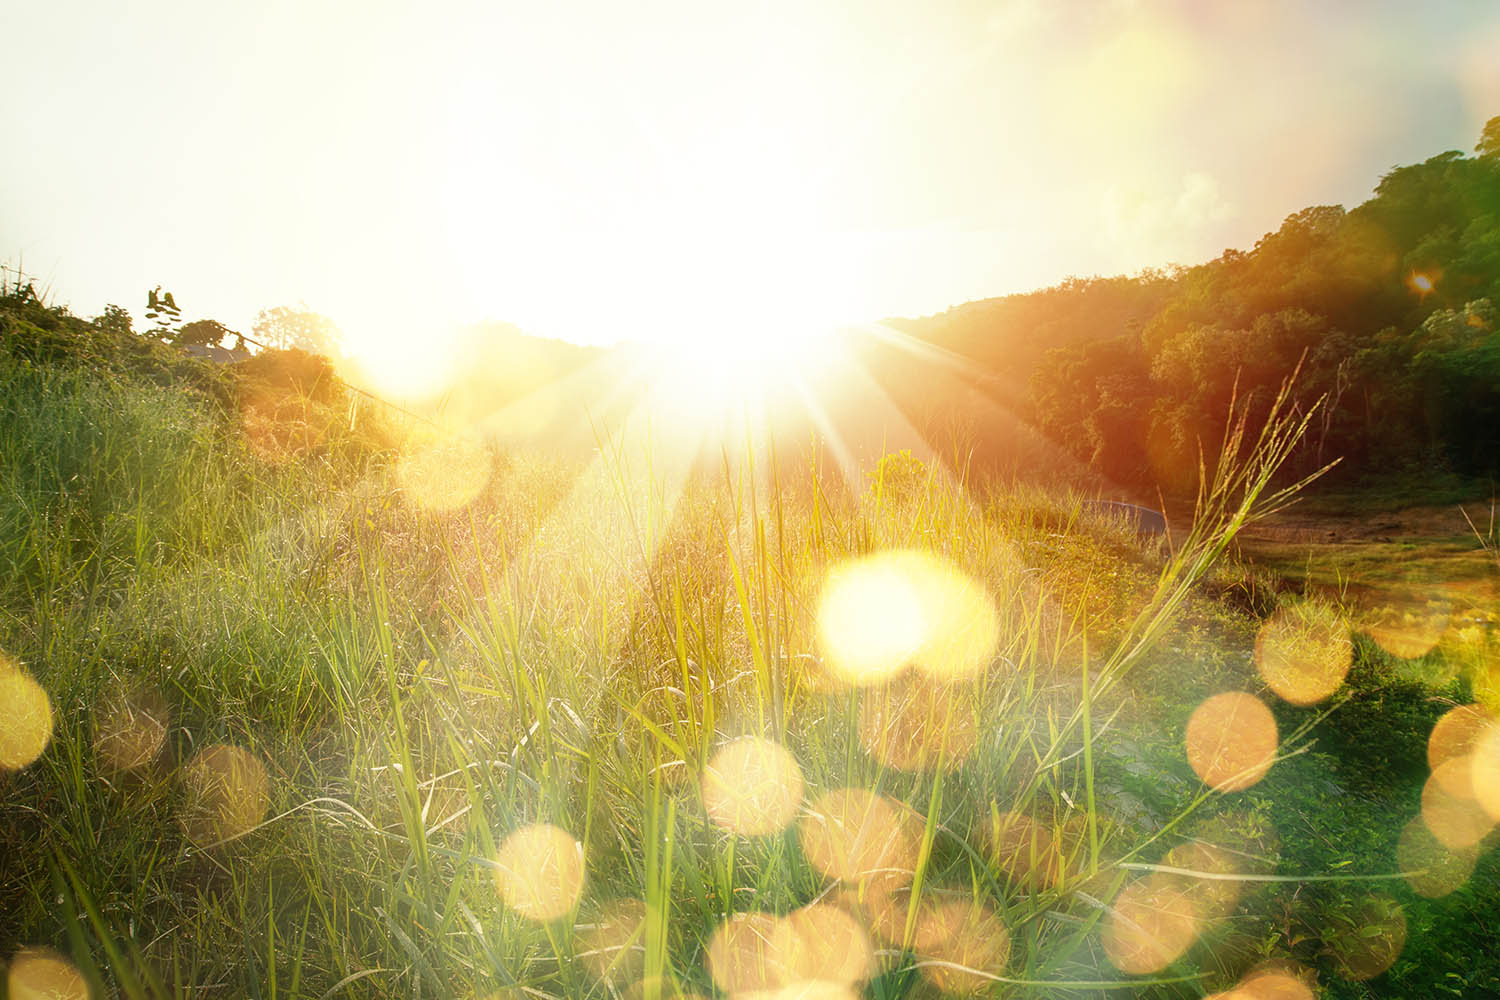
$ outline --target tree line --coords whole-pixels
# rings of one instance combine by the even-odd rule
[[[1454,150],[1386,173],[1369,200],[1351,210],[1316,205],[1294,213],[1247,251],[1233,250],[1199,266],[1148,271],[1134,277],[1071,279],[1045,291],[967,304],[939,316],[905,322],[907,330],[961,353],[1011,382],[1034,423],[1060,448],[1121,484],[1188,492],[1196,481],[1200,454],[1211,469],[1233,398],[1250,408],[1252,418],[1295,371],[1298,405],[1327,400],[1286,473],[1299,474],[1339,457],[1344,479],[1441,469],[1464,476],[1494,476],[1500,464],[1500,117],[1489,120],[1472,156]]]

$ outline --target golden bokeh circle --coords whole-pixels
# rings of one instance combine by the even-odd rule
[[[992,598],[984,586],[935,554],[913,550],[891,550],[853,559],[832,568],[824,582],[817,611],[817,631],[825,665],[834,677],[855,685],[877,684],[911,666],[937,679],[954,680],[973,675],[991,660],[999,643],[999,618]]]
[[[1307,981],[1307,973],[1286,963],[1274,963],[1246,974],[1228,996],[1240,1000],[1317,1000],[1317,995]]]
[[[1347,623],[1333,610],[1319,603],[1301,602],[1277,608],[1260,626],[1255,640],[1254,657],[1258,671],[1270,689],[1292,705],[1306,706],[1325,700],[1341,685],[1352,664],[1353,645]]]
[[[1476,800],[1492,820],[1500,823],[1500,722],[1491,722],[1474,740],[1472,752],[1469,757],[1471,789]]]
[[[864,983],[876,972],[874,949],[869,936],[859,922],[844,908],[828,903],[816,902],[790,912],[784,920],[787,953],[785,964],[796,982],[822,981],[843,984]]]
[[[1474,796],[1471,765],[1472,757],[1467,755],[1446,760],[1430,775],[1423,787],[1421,798],[1422,821],[1441,844],[1454,850],[1472,847],[1485,837],[1495,825],[1495,820]]]
[[[757,737],[745,737],[728,743],[715,752],[704,771],[701,786],[704,803],[709,817],[716,825],[744,836],[760,836],[780,832],[792,823],[802,802],[804,787],[802,772],[794,756],[780,744]]]
[[[798,823],[799,842],[809,863],[826,877],[857,883],[877,875],[885,885],[909,884],[914,876],[923,828],[921,818],[908,807],[865,789],[851,787],[830,791],[817,799]]]
[[[1439,898],[1449,894],[1462,886],[1472,873],[1478,858],[1478,847],[1450,848],[1441,842],[1421,819],[1417,818],[1407,824],[1399,837],[1396,856],[1398,868],[1414,891],[1427,898]]]
[[[83,976],[66,958],[49,948],[24,948],[13,957],[7,975],[8,992],[11,1000],[87,1000],[91,993]]]
[[[0,769],[17,771],[29,766],[41,756],[50,741],[54,722],[51,701],[45,689],[14,659],[0,653],[0,717],[7,721],[0,729]]]
[[[995,978],[1003,973],[1011,948],[1010,935],[1004,923],[987,904],[978,900],[959,899],[923,904],[918,918],[914,939],[922,976],[943,992],[964,995],[978,994],[995,986]]]
[[[1445,713],[1435,723],[1428,742],[1428,765],[1435,774],[1452,760],[1471,756],[1477,739],[1496,718],[1480,704],[1457,706]],[[1443,772],[1444,787],[1452,794],[1469,797],[1472,793],[1470,769],[1466,768],[1446,768]]]
[[[494,879],[497,890],[505,904],[527,918],[541,922],[555,920],[572,910],[581,896],[585,879],[585,862],[582,845],[561,828],[548,824],[533,824],[515,830],[502,843],[497,853]]]
[[[1130,883],[1121,892],[1105,917],[1101,937],[1103,948],[1108,959],[1115,968],[1126,974],[1146,974],[1160,971],[1187,951],[1199,935],[1199,922],[1190,891],[1178,880],[1154,875]]]
[[[1274,760],[1279,738],[1274,717],[1264,703],[1252,695],[1242,692],[1226,692],[1208,698],[1192,713],[1186,728],[1186,747],[1189,763],[1205,784],[1221,792],[1240,791],[1253,785],[1265,775]]]
[[[779,918],[772,914],[760,912],[747,912],[733,915],[718,926],[710,936],[705,951],[707,967],[714,984],[730,995],[754,991],[773,990],[785,985],[791,976],[785,961],[789,934]]]
[[[227,744],[216,744],[202,748],[185,764],[182,775],[187,797],[180,820],[190,840],[201,846],[209,846],[239,837],[249,832],[263,820],[269,807],[269,781],[263,764],[253,753],[240,747]]]

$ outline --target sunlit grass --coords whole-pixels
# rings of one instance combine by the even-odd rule
[[[591,464],[462,450],[452,486],[427,496],[404,464],[321,447],[290,462],[151,394],[36,375],[8,376],[29,402],[5,416],[4,646],[44,688],[55,710],[49,746],[4,781],[4,856],[24,859],[0,937],[63,951],[99,995],[362,995],[602,997],[762,992],[783,996],[1088,995],[1110,988],[1195,996],[1267,976],[1265,958],[1309,958],[1273,931],[1277,886],[1324,878],[1358,893],[1320,945],[1351,978],[1377,975],[1401,953],[1402,907],[1368,889],[1404,883],[1394,854],[1344,869],[1304,867],[1269,835],[1279,769],[1295,765],[1316,710],[1274,705],[1287,725],[1211,767],[1196,781],[1191,711],[1229,690],[1271,712],[1248,653],[1260,622],[1227,618],[1197,591],[1236,530],[1285,498],[1270,481],[1297,423],[1229,441],[1191,529],[1171,547],[1140,549],[1127,535],[1085,528],[1076,497],[1032,488],[954,483],[923,467],[855,489],[744,454],[709,472],[651,450],[649,434],[620,433]],[[1407,835],[1402,857],[1437,858],[1419,891],[1464,884],[1466,849]],[[1238,631],[1246,656],[1236,668],[1191,631],[1203,616]],[[1311,694],[1283,655],[1279,676],[1308,702],[1344,664],[1317,670]],[[1391,845],[1418,808],[1390,825]],[[1297,919],[1323,922],[1312,902]]]

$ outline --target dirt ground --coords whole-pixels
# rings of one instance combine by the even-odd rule
[[[1351,611],[1372,634],[1389,631],[1396,646],[1418,652],[1428,632],[1471,627],[1488,632],[1500,625],[1500,550],[1496,546],[1500,512],[1487,501],[1459,505],[1423,506],[1365,514],[1294,507],[1243,532],[1237,546],[1240,558],[1274,571],[1288,584],[1336,599]]]

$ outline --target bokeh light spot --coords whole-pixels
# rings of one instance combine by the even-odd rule
[[[879,683],[911,665],[935,678],[954,679],[971,676],[993,657],[999,638],[999,620],[993,601],[983,585],[931,553],[899,549],[856,559],[833,568],[824,585],[818,609],[818,636],[827,667],[835,677],[856,685]]]
[[[1223,996],[1237,1000],[1316,1000],[1317,995],[1307,981],[1307,974],[1300,969],[1287,963],[1274,963],[1252,971],[1244,976],[1234,990]]]
[[[117,691],[104,698],[97,715],[94,749],[103,769],[108,772],[125,772],[145,766],[155,759],[164,741],[168,724],[168,712],[165,700],[157,691],[141,690],[132,692]]]
[[[415,504],[426,510],[437,512],[451,511],[466,506],[475,499],[488,483],[491,472],[491,457],[483,442],[471,435],[458,435],[424,443],[407,452],[397,464],[396,474],[401,487]]]
[[[1500,722],[1490,722],[1475,739],[1470,757],[1470,774],[1472,790],[1476,800],[1491,819],[1500,822]]]
[[[6,655],[0,653],[0,718],[7,720],[0,728],[0,769],[16,771],[29,766],[43,753],[49,743],[53,728],[53,712],[49,695],[19,663]]]
[[[18,952],[12,959],[7,977],[8,992],[11,1000],[87,1000],[91,993],[81,973],[67,959],[48,948],[26,948]]]
[[[828,792],[815,801],[798,824],[799,843],[810,864],[827,877],[857,883],[877,875],[887,889],[910,883],[914,875],[920,847],[922,828],[921,817],[907,807],[870,791],[857,788],[845,788]]]
[[[759,836],[780,832],[792,823],[802,802],[804,783],[801,770],[792,754],[778,743],[755,737],[745,737],[726,744],[715,753],[705,769],[702,780],[702,794],[709,817],[716,825],[744,836]]]
[[[952,900],[924,905],[919,916],[914,943],[921,960],[921,974],[935,986],[946,993],[974,994],[991,989],[995,983],[994,977],[1002,974],[1010,953],[1010,935],[1004,924],[988,905],[978,900]]]
[[[563,916],[576,905],[581,895],[585,879],[585,864],[582,845],[564,830],[549,824],[534,824],[517,829],[506,838],[498,850],[494,879],[497,889],[506,905],[529,919],[544,922]]]
[[[1446,847],[1456,850],[1471,847],[1479,843],[1495,825],[1495,821],[1474,796],[1470,755],[1448,759],[1432,772],[1423,788],[1421,798],[1422,820],[1436,839]]]
[[[1178,880],[1154,875],[1128,884],[1122,891],[1104,919],[1102,943],[1106,956],[1114,967],[1127,974],[1145,974],[1159,971],[1182,955],[1193,943],[1199,932],[1199,924],[1190,891]]]
[[[184,767],[183,778],[187,793],[182,822],[189,839],[200,846],[209,846],[242,836],[259,824],[266,814],[269,804],[269,783],[265,767],[254,754],[240,747],[224,744],[206,746],[193,756]]]
[[[1422,820],[1414,818],[1403,830],[1398,841],[1396,857],[1398,867],[1414,891],[1427,898],[1438,898],[1449,894],[1461,886],[1471,875],[1477,861],[1478,851],[1476,847],[1451,849],[1438,840]]]
[[[1257,669],[1271,690],[1291,704],[1302,706],[1314,704],[1327,698],[1337,690],[1352,665],[1353,646],[1347,624],[1330,608],[1313,602],[1302,602],[1278,608],[1263,622],[1257,634],[1254,651]]]
[[[1226,692],[1207,698],[1192,714],[1186,728],[1186,746],[1189,763],[1202,780],[1211,787],[1222,792],[1238,791],[1252,786],[1264,776],[1272,764],[1278,742],[1277,726],[1271,712],[1258,698],[1244,692]]]
[[[1453,794],[1469,798],[1473,793],[1469,768],[1442,768],[1451,761],[1472,756],[1477,739],[1495,719],[1482,705],[1473,704],[1455,707],[1444,714],[1434,726],[1428,742],[1428,766],[1436,775],[1441,769],[1445,789]]]

